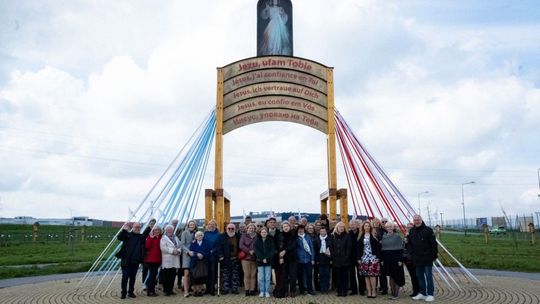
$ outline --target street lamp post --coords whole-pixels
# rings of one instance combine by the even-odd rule
[[[539,191],[538,198],[540,198],[540,168],[538,168],[538,181]]]
[[[474,181],[470,181],[470,182],[463,183],[461,184],[462,188],[462,200],[463,214],[464,232],[465,237],[467,234],[467,230],[466,217],[465,212],[464,195],[464,185],[470,184],[474,184],[475,183]]]
[[[430,191],[426,191],[418,193],[418,215],[421,215],[420,197],[420,195],[424,194],[428,194],[429,192]]]

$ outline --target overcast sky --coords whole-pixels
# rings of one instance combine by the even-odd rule
[[[138,203],[215,104],[216,68],[256,54],[256,0],[200,1],[0,1],[0,216],[68,217],[72,214],[121,221]],[[461,218],[461,184],[473,180],[476,184],[464,186],[467,214],[471,217],[501,215],[501,206],[509,213],[528,214],[540,211],[537,170],[540,166],[540,5],[539,1],[431,1],[295,0],[294,5],[294,54],[334,67],[336,106],[363,142],[415,208],[418,204],[418,193],[429,191],[419,197],[424,212],[429,204],[431,213],[445,213],[444,218]],[[251,125],[231,132],[224,137],[224,187],[232,196],[232,215],[261,210],[318,212],[318,196],[327,186],[325,135],[306,126],[274,122]],[[212,155],[203,187],[213,187],[213,159]],[[347,187],[341,166],[338,187]],[[202,218],[204,210],[202,197],[196,214]]]

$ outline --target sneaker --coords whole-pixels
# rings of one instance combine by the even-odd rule
[[[424,300],[426,298],[423,294],[419,293],[415,296],[411,298],[414,300]]]
[[[270,298],[270,293],[268,292],[266,292],[265,295],[266,298]]]
[[[425,296],[425,301],[428,302],[433,302],[435,300],[434,296],[430,295],[429,294],[426,298]]]
[[[262,298],[266,295],[265,294],[264,292],[260,292],[259,295],[260,298]]]

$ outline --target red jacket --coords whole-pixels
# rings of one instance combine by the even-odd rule
[[[144,261],[146,263],[161,263],[161,253],[160,244],[161,236],[155,237],[148,236],[146,240],[145,245],[146,253]]]

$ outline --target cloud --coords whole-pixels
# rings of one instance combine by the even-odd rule
[[[2,215],[62,216],[69,207],[77,214],[114,220],[136,205],[215,103],[216,68],[255,54],[256,34],[255,2],[244,1],[164,2],[159,5],[119,1],[97,5],[89,3],[2,5],[0,59],[0,157],[0,194],[4,203]],[[427,8],[421,3],[413,4],[418,10],[380,1],[313,1],[294,2],[295,55],[316,60],[335,68],[336,105],[363,142],[415,206],[417,193],[429,190],[431,195],[422,198],[450,218],[460,216],[461,183],[475,179],[476,184],[466,189],[470,216],[485,216],[485,210],[498,210],[497,200],[512,204],[517,212],[528,212],[533,208],[535,177],[528,175],[539,167],[540,143],[534,140],[540,127],[540,63],[537,59],[539,25],[533,18],[521,23],[517,16],[505,16],[498,22],[462,20],[450,22],[444,10],[461,10],[461,5]],[[318,211],[318,196],[327,187],[325,135],[297,124],[263,123],[236,130],[225,136],[224,185],[233,198],[233,214],[239,214],[241,210]],[[211,157],[203,187],[213,187],[213,161]],[[338,187],[346,187],[341,167]],[[202,203],[197,214],[203,215]]]

